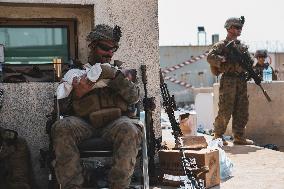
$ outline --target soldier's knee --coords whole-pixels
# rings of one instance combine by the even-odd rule
[[[68,125],[68,121],[64,119],[60,120],[59,120],[54,123],[51,130],[51,134],[53,138],[59,137],[63,135],[69,135],[71,131],[70,127]]]
[[[118,136],[121,136],[122,140],[127,142],[129,145],[133,144],[135,146],[140,144],[142,139],[142,133],[138,127],[134,124],[130,123],[126,123],[120,126],[121,127],[120,132]]]
[[[130,136],[135,137],[135,138],[140,136],[141,131],[139,130],[135,124],[131,123],[126,123],[122,125],[123,129],[124,130],[125,130],[128,136]]]

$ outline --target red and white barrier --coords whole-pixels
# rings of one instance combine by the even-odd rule
[[[162,70],[163,73],[167,73],[166,74],[181,68],[185,66],[186,65],[188,65],[198,61],[199,60],[204,58],[207,57],[208,53],[209,52],[205,52],[204,54],[194,57],[182,63],[176,65],[169,68],[163,69]]]
[[[165,76],[164,79],[165,80],[171,81],[171,82],[179,85],[184,87],[188,89],[191,89],[192,87],[192,85],[187,83],[183,81],[178,80],[169,76]]]

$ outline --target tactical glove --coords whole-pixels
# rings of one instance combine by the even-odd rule
[[[115,77],[117,70],[117,69],[113,67],[108,64],[101,64],[101,67],[102,71],[100,76],[99,79],[113,79]]]

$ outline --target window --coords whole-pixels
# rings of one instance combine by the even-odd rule
[[[72,59],[77,58],[76,39],[76,20],[72,19],[63,19],[65,20],[53,19],[20,20],[12,19],[0,19],[0,44],[4,45],[5,64],[44,64],[53,63],[53,59],[60,58],[62,61],[62,63],[68,63]]]

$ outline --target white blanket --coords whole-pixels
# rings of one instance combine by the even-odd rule
[[[84,65],[84,70],[76,69],[72,69],[67,72],[62,79],[57,89],[57,99],[62,99],[66,97],[70,94],[73,88],[72,83],[74,78],[77,77],[80,81],[80,77],[82,77],[82,75],[87,74],[87,78],[91,81],[96,83],[94,86],[94,88],[101,88],[107,86],[107,84],[109,81],[109,79],[104,79],[97,81],[102,71],[101,67],[101,63],[97,63],[94,65],[93,66],[88,63]],[[104,65],[109,64],[107,65],[112,66],[108,63],[104,63]]]

